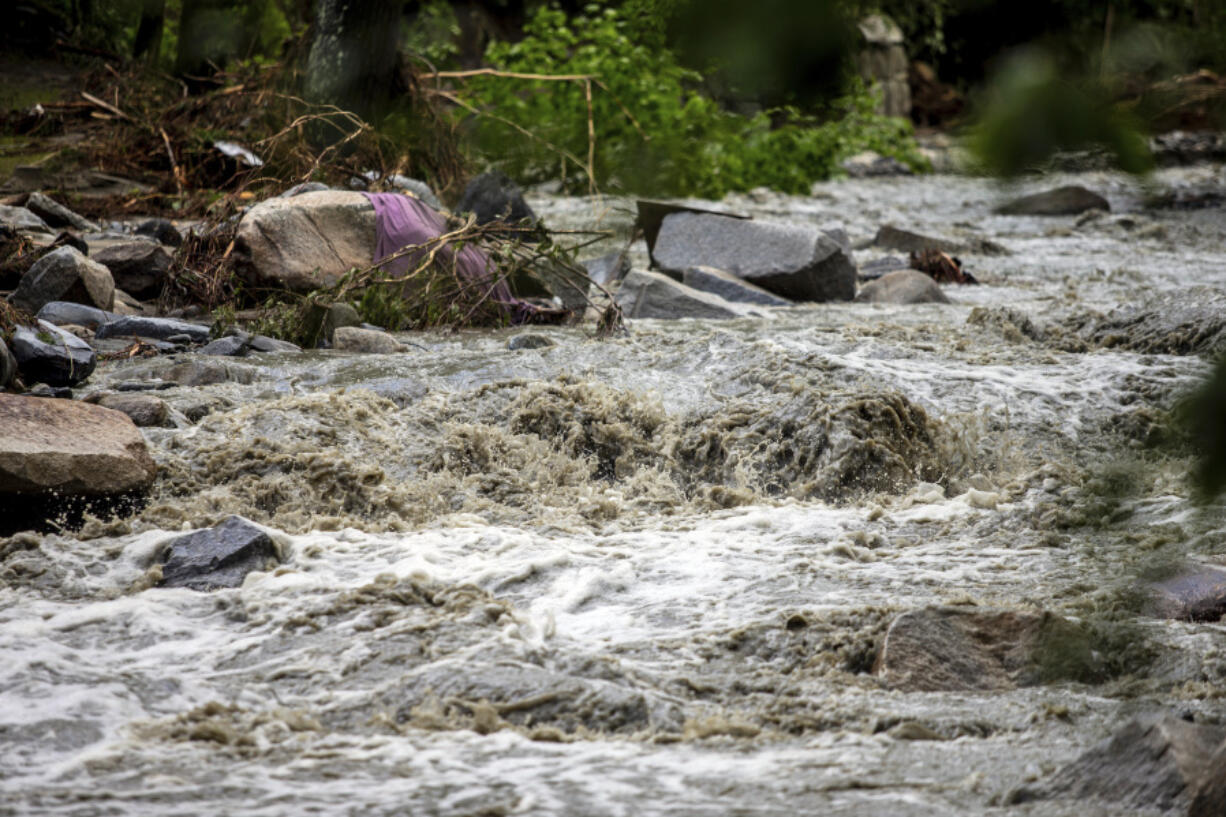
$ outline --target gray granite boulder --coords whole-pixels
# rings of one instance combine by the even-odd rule
[[[950,303],[949,299],[938,284],[926,274],[915,270],[905,269],[887,273],[863,286],[855,298],[856,302],[890,304]]]
[[[253,283],[304,292],[333,285],[353,267],[367,267],[372,264],[376,240],[376,218],[374,208],[363,194],[357,192],[326,190],[304,193],[288,198],[273,198],[256,205],[244,215],[237,228],[235,252],[242,274]]]
[[[29,232],[54,233],[53,229],[38,216],[25,207],[4,206],[0,204],[0,224],[8,227],[18,232]]]
[[[208,343],[210,331],[206,326],[170,318],[156,318],[137,316],[124,316],[98,327],[96,335],[97,339],[138,337],[166,341],[179,336],[187,336],[192,343]]]
[[[67,301],[85,304],[103,310],[112,310],[114,303],[114,281],[107,268],[88,258],[73,247],[65,246],[51,251],[34,263],[21,279],[10,299],[14,304],[34,314],[51,301]]]
[[[249,572],[266,569],[278,562],[277,547],[265,531],[239,516],[231,516],[215,527],[198,531],[173,540],[162,554],[162,577],[158,587],[182,587],[200,591],[239,587]]]
[[[703,266],[721,269],[782,297],[799,301],[848,301],[855,296],[856,271],[851,259],[839,242],[822,231],[809,226],[774,224],[715,215],[680,212],[664,217],[652,254],[660,270],[680,276],[689,268]]]
[[[95,252],[92,259],[110,269],[116,287],[138,298],[154,298],[160,293],[172,260],[171,256],[160,244],[149,241],[133,241],[106,247]]]
[[[687,269],[683,275],[682,283],[697,290],[717,295],[731,302],[756,304],[764,306],[781,307],[794,305],[791,301],[773,294],[738,277],[718,269],[700,266]]]
[[[406,351],[407,347],[400,343],[391,335],[383,331],[352,326],[344,326],[336,329],[333,336],[333,348],[338,351],[355,353],[378,354],[392,354]]]
[[[41,192],[34,192],[28,196],[25,207],[44,221],[48,225],[54,227],[70,227],[82,232],[98,232],[98,225],[79,215],[68,208],[60,204]]]
[[[644,270],[632,270],[623,280],[620,288],[616,294],[616,300],[626,318],[676,319],[680,318],[729,319],[762,314],[747,305],[730,302],[716,295],[691,288],[663,274]]]
[[[28,384],[39,382],[54,386],[73,386],[86,380],[92,373],[96,365],[97,357],[95,350],[87,343],[74,335],[50,323],[39,321],[37,327],[19,327],[14,331],[10,340],[11,351],[17,363],[22,379]]]
[[[1021,197],[997,208],[994,212],[1004,215],[1033,215],[1048,216],[1075,215],[1091,210],[1111,211],[1109,203],[1104,197],[1080,186],[1070,185]]]

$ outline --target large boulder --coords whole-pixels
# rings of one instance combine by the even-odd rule
[[[30,232],[51,233],[55,231],[38,216],[25,207],[20,207],[0,205],[0,224],[8,227],[18,232]]]
[[[714,294],[693,289],[663,274],[642,270],[632,270],[624,279],[615,297],[626,318],[647,318],[668,319],[689,318],[712,319],[731,319],[759,313],[745,305],[732,303]]]
[[[35,192],[30,194],[26,202],[26,208],[39,217],[47,224],[53,227],[69,227],[84,232],[95,232],[99,229],[97,225],[55,201],[48,196],[40,192]]]
[[[254,570],[262,570],[278,561],[277,550],[273,541],[265,531],[239,516],[231,516],[219,525],[178,538],[171,542],[162,553],[162,576],[159,587],[182,587],[203,591],[240,586],[248,573]]]
[[[1047,678],[1087,676],[1091,670],[1092,655],[1086,635],[1069,622],[1054,615],[1010,611],[931,607],[900,614],[890,626],[873,669],[890,688],[911,692],[1002,690],[1036,684]]]
[[[855,296],[856,270],[851,258],[836,239],[813,227],[752,221],[717,215],[680,212],[664,217],[652,254],[658,268],[679,277],[692,267],[706,266],[724,270],[784,298],[801,301],[849,301]]]
[[[89,344],[72,334],[52,324],[39,320],[36,327],[21,326],[15,329],[10,339],[11,350],[23,379],[28,385],[39,382],[52,386],[74,386],[84,381],[93,373],[97,359],[96,352]]]
[[[683,275],[682,283],[695,289],[717,295],[728,301],[778,307],[791,306],[792,302],[771,293],[734,275],[715,268],[698,266],[687,269]]]
[[[350,269],[369,267],[373,262],[376,239],[376,212],[367,197],[360,192],[328,190],[304,193],[290,198],[273,198],[258,204],[245,214],[238,226],[235,251],[248,280],[260,285],[281,287],[304,293],[318,288],[332,286]]]
[[[117,411],[77,401],[24,397],[0,394],[0,495],[20,493],[37,494],[55,492],[65,495],[100,496],[118,494],[145,488],[154,480],[156,469],[140,431],[127,416]]]
[[[1021,197],[997,208],[994,212],[1004,215],[1035,215],[1048,216],[1075,215],[1094,209],[1110,211],[1110,204],[1104,197],[1080,186],[1070,185]]]
[[[937,283],[929,276],[916,270],[904,269],[887,273],[865,285],[856,296],[856,302],[890,304],[950,303],[949,299]]]
[[[1218,817],[1224,813],[1221,792],[1226,770],[1221,765],[1226,728],[1190,723],[1170,715],[1136,717],[1113,735],[1088,751],[1045,783],[1022,791],[1014,800],[1095,798],[1132,810],[1152,809]]]
[[[110,270],[116,287],[138,298],[153,298],[160,294],[172,257],[160,244],[148,241],[132,241],[105,247],[94,254],[93,259]]]
[[[526,221],[536,223],[536,215],[524,198],[522,189],[501,171],[491,171],[473,178],[468,184],[456,208],[457,212],[467,212],[475,215],[478,225],[501,221],[514,224]]]
[[[14,304],[34,314],[51,301],[67,301],[85,304],[103,310],[111,310],[114,305],[115,284],[110,272],[106,267],[88,258],[72,246],[63,246],[48,253],[34,263],[22,278],[10,299]]]

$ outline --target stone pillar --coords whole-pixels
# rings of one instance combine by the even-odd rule
[[[882,91],[882,98],[878,111],[889,116],[910,117],[911,100],[908,76],[908,60],[901,29],[891,20],[883,15],[872,15],[860,21],[858,26],[862,39],[861,49],[857,56],[857,65],[860,74],[866,83],[877,83]]]

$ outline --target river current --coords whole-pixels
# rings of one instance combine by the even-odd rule
[[[1226,555],[1224,507],[1195,504],[1186,477],[1194,453],[1169,424],[1170,408],[1204,376],[1226,328],[1226,217],[1221,209],[1147,205],[1226,187],[1222,166],[1163,170],[1144,183],[1106,173],[1049,176],[1012,188],[960,175],[826,182],[805,198],[753,192],[717,204],[764,219],[844,227],[862,263],[889,252],[867,245],[883,223],[1008,253],[960,255],[980,286],[946,286],[953,305],[811,304],[739,321],[632,321],[627,336],[597,340],[589,326],[533,329],[555,345],[511,351],[508,331],[407,334],[408,354],[351,356],[325,351],[211,363],[204,384],[159,391],[178,412],[181,428],[145,430],[161,474],[147,508],[129,521],[91,521],[78,533],[0,539],[0,814],[491,815],[1097,815],[1138,813],[1103,804],[1049,802],[1009,805],[1013,790],[1049,775],[1137,713],[1170,712],[1208,723],[1226,723],[1226,624],[1165,621],[1144,615],[1137,588],[1186,560],[1210,563]],[[930,605],[1051,612],[1087,625],[1100,641],[1101,676],[991,692],[896,692],[871,672],[885,630],[896,615]],[[272,531],[282,559],[235,589],[210,593],[156,588],[158,551],[170,538],[240,513]],[[1052,218],[992,216],[992,208],[1011,194],[1078,182],[1109,197],[1112,213]],[[629,232],[633,201],[537,195],[530,203],[551,227]],[[90,385],[109,386],[202,365],[188,358],[102,364]]]

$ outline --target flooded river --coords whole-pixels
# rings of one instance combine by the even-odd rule
[[[1009,254],[961,254],[980,286],[946,287],[953,305],[814,304],[738,321],[632,321],[628,336],[598,341],[588,327],[532,329],[555,345],[511,351],[508,331],[404,335],[409,354],[350,356],[325,351],[210,363],[212,384],[158,391],[180,414],[182,428],[145,430],[161,474],[146,510],[126,523],[90,522],[79,534],[0,539],[0,814],[489,815],[1104,815],[1136,812],[1070,801],[1008,805],[1016,788],[1046,777],[1137,713],[1168,712],[1212,724],[1226,724],[1226,624],[1167,622],[1142,615],[1138,585],[1185,559],[1210,563],[1226,554],[1224,508],[1194,505],[1186,478],[1192,454],[1168,422],[1173,403],[1205,374],[1226,324],[1226,215],[1218,208],[1146,208],[1151,196],[1226,186],[1220,165],[1161,171],[1145,185],[1106,172],[1043,178],[1014,190],[959,176],[843,181],[817,185],[811,198],[749,193],[720,203],[763,219],[845,227],[861,263],[889,253],[867,245],[883,223],[980,246],[989,238]],[[1083,624],[1094,637],[1094,676],[989,692],[909,692],[888,688],[872,670],[886,628],[899,614],[932,605],[1054,613]],[[273,531],[282,561],[234,590],[155,589],[157,552],[171,538],[234,514]],[[1108,196],[1113,213],[1051,218],[992,216],[1005,197],[1073,181]],[[630,231],[632,201],[538,196],[530,202],[549,225]],[[103,364],[90,385],[105,387],[202,364],[187,358]]]

